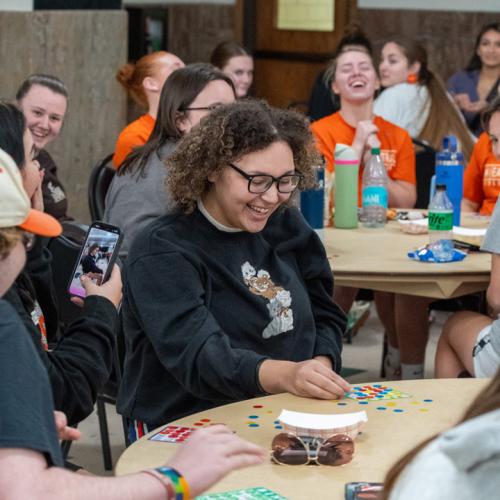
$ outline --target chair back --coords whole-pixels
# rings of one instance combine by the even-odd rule
[[[416,150],[416,179],[417,199],[414,208],[427,209],[430,201],[430,191],[431,179],[435,172],[435,156],[437,151],[427,143],[416,139],[412,139]]]
[[[63,232],[59,237],[49,239],[47,246],[52,255],[52,267],[53,281],[59,305],[59,319],[62,324],[66,325],[81,315],[81,308],[72,303],[68,291],[68,285],[82,245],[85,239],[88,228],[86,225],[70,221],[62,222]]]
[[[113,156],[113,154],[109,154],[95,165],[91,173],[88,186],[88,198],[89,210],[91,215],[92,221],[102,220],[104,213],[106,195],[112,180],[115,174],[115,169],[109,166]]]

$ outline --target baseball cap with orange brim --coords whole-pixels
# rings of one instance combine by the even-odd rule
[[[53,237],[61,234],[62,228],[59,222],[51,216],[43,212],[31,208],[29,199],[24,189],[20,172],[12,158],[4,151],[0,149],[0,228],[17,227],[29,232],[42,236]]]

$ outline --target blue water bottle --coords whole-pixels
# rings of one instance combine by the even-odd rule
[[[464,173],[463,156],[462,152],[457,150],[457,140],[455,136],[451,135],[443,138],[443,149],[436,154],[436,161],[435,176],[433,176],[431,183],[431,194],[430,199],[433,200],[436,185],[445,185],[447,195],[453,206],[453,226],[459,226],[461,213],[460,209],[463,192],[463,177]]]
[[[325,171],[323,166],[319,166],[315,168],[316,174],[316,179],[317,181],[315,187],[312,189],[302,191],[300,197],[300,208],[303,215],[308,223],[319,235],[323,239],[325,197]]]

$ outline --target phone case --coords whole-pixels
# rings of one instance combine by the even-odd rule
[[[103,274],[100,284],[104,283],[108,280],[119,253],[120,248],[123,237],[123,233],[119,227],[100,221],[95,221],[90,225],[79,253],[69,280],[68,287],[68,293],[72,296],[77,296],[81,298],[85,297],[84,292],[82,295],[80,286],[75,286],[76,276],[80,264],[82,264],[85,258],[84,251],[88,247],[89,241],[92,237],[93,230],[98,230],[101,232],[108,233],[117,237],[116,242],[109,258],[106,270]]]

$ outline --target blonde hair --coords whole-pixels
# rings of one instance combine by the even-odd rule
[[[7,228],[0,228],[0,260],[6,259],[17,243],[22,240],[22,230],[16,227],[11,227]]]
[[[130,97],[139,105],[146,108],[148,107],[148,102],[146,94],[143,87],[143,79],[154,76],[161,65],[161,59],[171,54],[165,51],[158,51],[146,55],[141,58],[135,63],[128,63],[120,67],[116,75],[117,80],[125,89]]]

